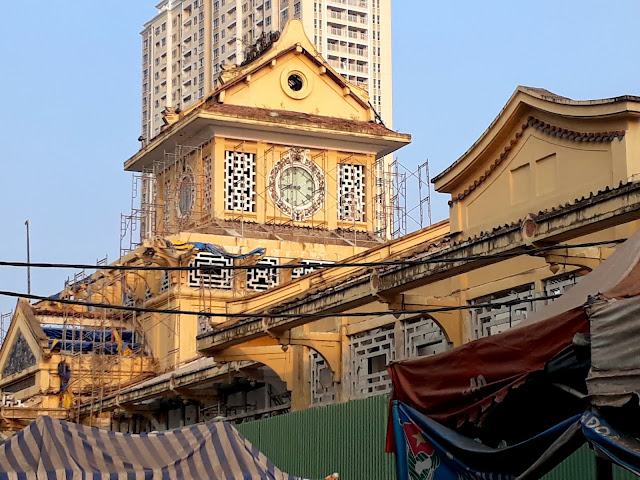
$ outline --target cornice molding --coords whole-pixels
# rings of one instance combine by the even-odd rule
[[[621,140],[625,137],[625,130],[604,132],[578,132],[549,124],[532,116],[530,116],[525,124],[521,126],[519,131],[513,136],[508,145],[504,147],[503,153],[491,163],[488,169],[466,189],[449,202],[449,207],[460,201],[469,195],[491,175],[495,170],[508,156],[510,151],[514,148],[528,128],[533,128],[549,136],[577,142],[611,142],[616,139]]]

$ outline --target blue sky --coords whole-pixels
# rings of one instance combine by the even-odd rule
[[[120,213],[130,210],[131,176],[123,171],[122,162],[137,150],[140,121],[140,29],[154,13],[154,0],[112,0],[105,2],[70,0],[61,2],[10,2],[3,6],[3,25],[0,29],[1,72],[0,79],[0,133],[2,172],[0,176],[0,260],[25,260],[25,220],[30,218],[32,260],[45,262],[92,263],[108,254],[110,261],[118,257]],[[432,176],[441,171],[467,149],[487,127],[519,84],[542,87],[567,97],[585,99],[640,93],[637,24],[640,13],[640,1],[542,0],[535,2],[457,0],[393,0],[394,129],[413,134],[413,144],[397,153],[401,163],[412,169],[429,158]],[[32,292],[46,296],[59,290],[72,271],[32,270]],[[0,267],[0,290],[27,291],[25,270]],[[434,221],[449,215],[445,195],[433,195]],[[0,313],[13,309],[15,300],[0,296]]]

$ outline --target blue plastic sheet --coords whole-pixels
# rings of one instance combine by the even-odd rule
[[[257,255],[264,255],[267,249],[263,248],[257,248],[245,254],[230,254],[220,247],[211,244],[200,242],[174,243],[166,241],[167,246],[172,249],[186,251],[194,249],[201,251],[205,251],[215,255],[221,256],[225,258],[240,259],[245,259]]]
[[[582,430],[589,443],[600,453],[618,465],[640,476],[640,441],[633,436],[621,432],[617,430],[600,417],[590,412],[583,414],[582,421]]]
[[[398,480],[469,480],[473,479],[514,480],[533,465],[570,429],[578,430],[581,415],[574,416],[532,438],[518,444],[499,449],[491,448],[464,436],[442,425],[399,402],[394,402],[392,409],[395,433]],[[579,439],[571,449],[577,448],[585,439]]]

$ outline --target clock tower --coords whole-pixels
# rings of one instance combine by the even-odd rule
[[[370,104],[365,86],[349,83],[324,60],[304,33],[301,21],[291,20],[281,35],[271,34],[259,39],[242,64],[225,67],[218,81],[218,88],[196,105],[185,111],[164,110],[164,129],[124,164],[126,170],[139,172],[143,183],[141,213],[142,240],[156,236],[211,243],[237,255],[258,248],[266,248],[265,259],[280,263],[294,260],[335,262],[386,241],[392,229],[389,200],[390,179],[385,178],[384,157],[410,142],[410,136],[386,128]]]

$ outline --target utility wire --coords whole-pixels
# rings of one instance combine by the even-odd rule
[[[243,270],[266,269],[284,269],[307,268],[321,269],[330,268],[386,267],[413,266],[440,263],[449,263],[507,259],[523,255],[532,255],[560,249],[568,249],[583,248],[622,243],[627,239],[610,240],[569,245],[561,244],[511,252],[506,252],[497,254],[475,255],[462,258],[429,258],[413,260],[402,260],[390,261],[349,263],[341,262],[322,264],[309,263],[305,264],[283,264],[273,265],[263,264],[241,265],[211,265],[189,266],[162,267],[135,265],[99,265],[29,262],[0,261],[0,266],[15,267],[78,269],[140,271],[196,271],[217,270]],[[432,256],[437,256],[439,252],[435,252]]]
[[[349,317],[359,317],[410,314],[414,315],[486,308],[494,309],[500,307],[532,302],[552,300],[562,296],[558,295],[543,296],[524,299],[519,299],[470,305],[449,306],[432,308],[420,310],[393,310],[374,312],[353,312],[321,313],[316,314],[306,313],[302,314],[268,313],[257,314],[253,313],[225,313],[203,312],[184,310],[156,309],[132,306],[120,305],[65,299],[54,299],[50,297],[7,291],[0,291],[0,296],[15,297],[33,300],[42,300],[71,305],[79,305],[87,307],[146,313],[202,316],[212,318],[238,318],[247,319],[280,318],[284,319],[303,318],[326,318],[338,316]]]

